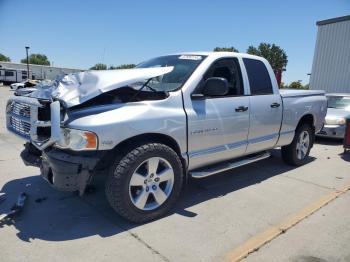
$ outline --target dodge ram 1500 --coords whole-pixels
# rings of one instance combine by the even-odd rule
[[[161,217],[173,207],[188,177],[198,179],[269,157],[271,149],[281,147],[282,157],[288,164],[299,166],[305,163],[314,142],[315,133],[321,130],[327,110],[327,102],[323,91],[279,90],[272,68],[264,58],[245,54],[229,52],[196,52],[162,56],[141,63],[132,69],[82,72],[59,77],[49,85],[43,85],[27,96],[11,97],[7,104],[6,115],[7,129],[27,141],[21,156],[25,163],[40,167],[42,176],[56,189],[83,193],[97,170],[108,168],[109,172],[105,182],[105,190],[108,201],[114,210],[123,217],[131,221],[141,223]]]

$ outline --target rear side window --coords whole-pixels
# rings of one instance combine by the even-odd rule
[[[257,60],[253,59],[243,58],[243,61],[245,65],[247,71],[251,92],[252,95],[261,95],[272,94],[273,92],[271,81],[269,74],[265,65],[262,61]]]

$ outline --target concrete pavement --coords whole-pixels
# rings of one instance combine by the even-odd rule
[[[55,191],[38,176],[39,169],[24,166],[19,157],[23,142],[7,132],[4,125],[4,116],[5,102],[10,93],[7,87],[0,87],[0,188],[7,196],[6,201],[0,204],[0,213],[9,209],[20,192],[25,191],[29,194],[28,202],[22,214],[12,224],[0,226],[0,261],[36,261],[40,260],[59,261],[152,261],[223,261],[229,253],[238,248],[251,238],[325,196],[343,187],[350,179],[350,155],[343,157],[341,143],[320,139],[311,152],[310,163],[299,168],[295,168],[285,165],[280,158],[279,150],[275,150],[271,158],[212,177],[197,181],[192,181],[183,194],[173,213],[162,219],[143,225],[135,225],[126,222],[116,215],[107,204],[103,190],[103,174],[95,181],[98,188],[95,192],[81,198],[74,194]],[[304,220],[257,251],[248,256],[247,261],[349,261],[350,245],[349,241],[350,233],[348,224],[350,212],[349,193],[343,195]],[[35,200],[47,198],[40,202]]]
[[[321,210],[299,224],[263,247],[259,251],[252,254],[246,259],[247,262],[260,261],[272,261],[315,262],[335,261],[350,262],[350,251],[349,247],[350,239],[350,214],[349,209],[350,193],[348,192],[326,206]]]

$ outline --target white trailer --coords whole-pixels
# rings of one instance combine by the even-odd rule
[[[60,67],[49,66],[41,65],[29,64],[29,68],[30,74],[29,78],[32,79],[41,80],[48,79],[53,80],[59,75],[69,74],[72,73],[85,71],[81,69],[76,69]],[[5,72],[2,72],[0,78],[0,82],[7,81],[7,83],[20,82],[24,81],[27,73],[27,66],[25,63],[21,63],[7,62],[0,61],[0,70],[12,71],[7,73],[5,78]]]
[[[24,81],[28,79],[27,72],[26,70],[15,69],[11,68],[0,68],[0,82],[2,82],[5,84],[9,84],[13,83],[20,82]],[[29,79],[32,79],[33,75],[31,71],[29,71]]]

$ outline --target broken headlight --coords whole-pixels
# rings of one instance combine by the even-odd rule
[[[92,132],[88,131],[74,129],[64,128],[65,129],[61,129],[62,135],[60,140],[55,143],[56,148],[66,149],[70,149],[75,151],[92,150],[96,150],[97,148],[98,142],[98,138],[96,134]]]

